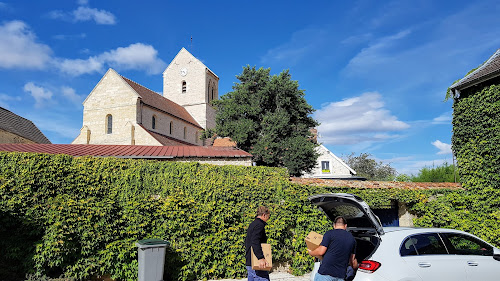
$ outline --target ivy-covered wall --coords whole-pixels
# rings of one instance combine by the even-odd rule
[[[474,212],[468,207],[472,195],[467,191],[379,189],[351,189],[344,187],[320,187],[292,184],[286,170],[277,168],[203,165],[196,163],[183,163],[148,161],[38,154],[0,152],[0,280],[23,280],[25,274],[55,277],[62,275],[85,281],[96,275],[110,274],[115,280],[137,280],[138,267],[136,241],[148,238],[161,238],[172,242],[167,252],[165,273],[168,280],[193,280],[244,277],[246,272],[244,265],[244,240],[247,225],[253,220],[256,207],[261,203],[271,207],[272,215],[267,227],[269,242],[273,245],[273,261],[289,263],[294,274],[301,275],[312,269],[313,259],[307,254],[304,239],[309,231],[324,232],[331,227],[331,222],[306,200],[310,195],[331,192],[345,192],[359,195],[373,208],[390,205],[391,199],[406,203],[410,210],[420,217],[414,221],[417,226],[451,227],[469,231],[495,244],[500,245],[500,232],[497,224],[500,214],[496,212],[496,219],[478,209]]]
[[[452,141],[454,153],[457,159],[459,173],[461,177],[463,186],[469,190],[484,191],[491,189],[496,190],[500,190],[500,84],[485,87],[474,92],[464,91],[464,95],[459,98],[454,100],[453,111],[453,136]]]

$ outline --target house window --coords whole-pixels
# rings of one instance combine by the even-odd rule
[[[173,123],[171,120],[169,127],[169,134],[172,135],[173,127]]]
[[[184,131],[183,138],[186,139],[187,133],[187,129],[188,128],[184,127]]]
[[[112,134],[112,115],[110,114],[109,113],[106,117],[106,133],[108,134]]]
[[[186,93],[187,89],[187,85],[186,81],[183,81],[182,84],[182,93]]]
[[[156,117],[154,116],[152,116],[152,129],[156,129]]]
[[[330,173],[329,161],[321,161],[322,173]]]

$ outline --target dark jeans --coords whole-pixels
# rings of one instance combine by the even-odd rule
[[[250,267],[252,266],[246,266],[248,275],[247,274],[248,281],[268,281],[270,280],[268,271],[254,270]]]

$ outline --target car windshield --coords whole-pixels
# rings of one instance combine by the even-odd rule
[[[358,206],[344,202],[341,203],[337,202],[327,202],[321,206],[329,218],[333,220],[338,216],[344,216],[346,219],[349,227],[373,227],[372,225],[365,215],[359,208]]]

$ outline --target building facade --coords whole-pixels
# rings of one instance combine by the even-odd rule
[[[316,162],[316,165],[310,173],[303,175],[304,178],[324,178],[328,179],[341,178],[350,178],[355,176],[356,172],[351,168],[343,161],[324,146],[320,144],[315,150],[320,154]]]
[[[47,138],[31,121],[20,116],[4,108],[0,107],[0,143],[32,143],[49,144],[51,143]]]
[[[205,129],[215,127],[215,111],[209,102],[218,98],[218,77],[183,47],[163,73],[163,96],[131,80],[120,75],[114,69],[109,69],[84,101],[83,124],[80,133],[72,143],[77,144],[151,145],[203,145],[200,136]]]

